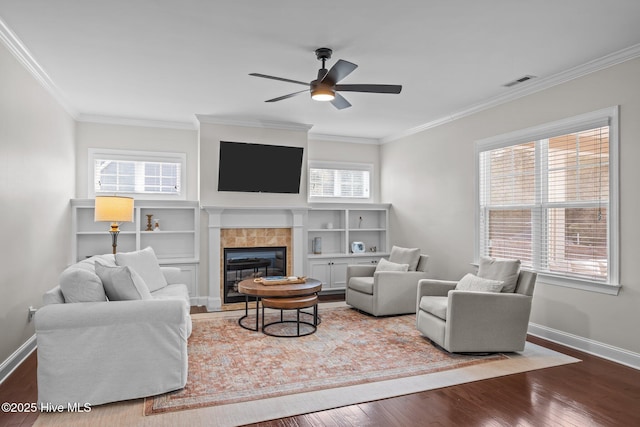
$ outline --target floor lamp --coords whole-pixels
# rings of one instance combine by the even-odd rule
[[[112,236],[112,242],[113,254],[116,254],[117,243],[117,239],[119,232],[119,223],[124,222],[132,222],[134,214],[134,199],[130,197],[112,196],[96,196],[95,201],[95,213],[94,220],[97,222],[111,222],[111,228],[109,231]]]

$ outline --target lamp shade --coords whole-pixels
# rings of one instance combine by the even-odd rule
[[[96,196],[95,201],[95,214],[94,219],[97,223],[99,221],[112,222],[132,222],[134,214],[134,199],[130,197],[112,196]]]

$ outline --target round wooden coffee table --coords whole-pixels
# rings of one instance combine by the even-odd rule
[[[265,297],[272,298],[285,298],[311,295],[315,295],[322,289],[322,283],[318,280],[310,278],[306,279],[305,283],[276,285],[265,285],[255,282],[253,278],[241,281],[238,285],[238,292],[245,294],[245,315],[238,319],[238,324],[243,328],[254,331],[259,331],[259,312],[260,300]],[[249,311],[248,307],[249,297],[254,297],[256,301],[256,315],[255,328],[244,325],[242,321],[248,317]]]

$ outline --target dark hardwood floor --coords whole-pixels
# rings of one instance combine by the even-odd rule
[[[529,341],[581,359],[582,362],[429,391],[255,424],[260,427],[326,426],[484,426],[640,426],[640,371],[534,337],[529,337]],[[0,402],[37,402],[36,369],[37,365],[35,351],[0,386]],[[0,413],[0,426],[32,426],[38,413]],[[322,300],[334,300],[329,297]]]

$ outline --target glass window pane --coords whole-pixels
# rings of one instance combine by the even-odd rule
[[[548,237],[549,271],[587,277],[598,280],[604,280],[608,277],[607,220],[607,212],[605,207],[599,208],[583,208],[549,209]]]
[[[95,189],[96,193],[101,192],[157,193],[170,194],[179,194],[180,172],[180,163],[160,162],[129,161],[101,159],[95,161]]]
[[[522,265],[531,266],[532,256],[532,243],[531,214],[531,210],[493,210],[489,212],[489,219],[488,236],[489,238],[488,255],[492,257],[516,259],[521,259]]]
[[[314,168],[310,168],[310,197],[330,197],[353,198],[368,198],[370,190],[370,171],[360,170],[326,169]]]

